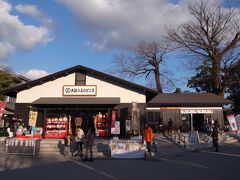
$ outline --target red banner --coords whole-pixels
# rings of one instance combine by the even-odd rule
[[[2,101],[0,101],[0,120],[2,118],[6,104],[6,102]]]
[[[115,113],[117,113],[116,110],[113,110],[112,113],[112,117],[111,128],[114,128],[115,127],[116,117],[117,114]]]

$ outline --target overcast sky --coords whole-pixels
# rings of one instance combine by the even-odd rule
[[[71,67],[79,64],[85,66],[101,71],[103,71],[109,67],[112,60],[112,56],[129,47],[135,45],[141,41],[156,41],[161,40],[165,33],[166,26],[176,26],[190,20],[190,16],[187,10],[189,2],[193,3],[199,0],[43,0],[39,1],[25,0],[0,0],[0,63],[7,65],[16,72],[33,79]],[[177,69],[181,62],[168,64],[171,69]],[[185,76],[183,72],[177,75],[180,79]]]

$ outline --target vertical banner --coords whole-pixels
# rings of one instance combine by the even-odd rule
[[[233,132],[239,131],[238,130],[235,118],[233,114],[232,115],[228,115],[227,118],[229,122],[231,128]]]
[[[113,110],[112,112],[112,116],[111,120],[112,118],[111,124],[111,128],[114,128],[115,127],[116,117],[116,110]]]
[[[132,126],[133,134],[135,135],[139,135],[140,131],[140,125],[139,114],[139,110],[137,106],[137,103],[136,102],[132,102],[132,117],[131,115],[132,119]]]
[[[0,121],[3,115],[6,104],[6,102],[2,101],[0,101]]]
[[[113,109],[112,114],[111,129],[111,134],[120,134],[120,122],[115,120],[117,120],[117,112],[118,111],[114,110]]]
[[[38,113],[39,112],[30,110],[29,115],[29,126],[36,127],[37,117]]]

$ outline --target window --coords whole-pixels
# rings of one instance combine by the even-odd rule
[[[86,75],[82,73],[77,72],[75,75],[75,85],[86,85]]]

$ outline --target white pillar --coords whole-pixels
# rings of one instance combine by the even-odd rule
[[[191,131],[195,130],[194,129],[193,122],[193,114],[191,112]]]

